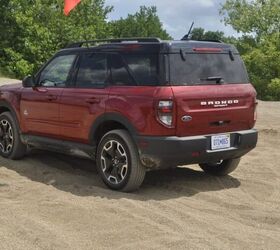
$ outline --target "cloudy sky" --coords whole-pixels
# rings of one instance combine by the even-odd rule
[[[141,5],[152,6],[157,6],[158,14],[167,32],[175,39],[181,39],[186,33],[193,20],[195,23],[195,27],[201,27],[207,30],[215,31],[218,30],[225,32],[226,35],[230,35],[237,36],[237,33],[229,26],[225,26],[221,21],[221,17],[219,14],[219,8],[226,0],[106,0],[106,4],[114,6],[114,11],[109,16],[110,20],[118,19],[121,17],[126,17],[128,13],[135,13]]]

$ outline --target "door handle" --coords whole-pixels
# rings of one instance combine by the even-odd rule
[[[48,95],[47,98],[47,100],[51,101],[56,100],[57,100],[57,96],[52,95]]]
[[[100,103],[100,99],[93,97],[91,98],[89,98],[84,101],[87,103],[92,104],[96,104]]]

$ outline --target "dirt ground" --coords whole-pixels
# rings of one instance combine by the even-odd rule
[[[114,192],[106,188],[97,175],[95,167],[91,161],[47,152],[35,152],[20,161],[12,161],[0,157],[0,249],[142,249],[280,249],[280,153],[279,149],[280,137],[280,102],[260,102],[258,109],[259,116],[257,126],[260,132],[258,147],[243,158],[239,167],[231,176],[219,178],[205,175],[196,165],[158,172],[149,172],[141,189],[135,193],[129,194]]]

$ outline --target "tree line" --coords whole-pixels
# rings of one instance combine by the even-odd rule
[[[63,16],[64,0],[0,0],[0,66],[2,73],[21,78],[28,74],[34,72],[49,58],[58,50],[75,41],[102,39],[106,38],[140,36],[142,37],[151,36],[155,36],[164,39],[169,39],[171,38],[163,28],[161,23],[157,15],[157,11],[155,7],[141,7],[139,11],[133,15],[128,15],[127,18],[116,21],[108,21],[108,14],[112,11],[112,7],[105,5],[105,0],[83,0],[69,16]]]
[[[0,5],[0,71],[4,74],[22,79],[26,75],[36,72],[40,66],[58,50],[73,41],[123,37],[146,37],[151,36],[163,39],[172,39],[163,26],[158,16],[156,7],[149,7],[143,6],[135,13],[114,21],[109,21],[108,16],[114,8],[105,4],[105,0],[83,0],[71,14],[67,17],[63,15],[63,0],[1,0]],[[221,6],[220,14],[225,24],[230,25],[241,34],[240,37],[227,37],[222,31],[206,31],[202,28],[194,28],[191,34],[191,39],[204,40],[218,40],[235,45],[241,54],[246,65],[251,81],[256,87],[258,94],[258,98],[265,100],[280,100],[280,0],[228,0]]]

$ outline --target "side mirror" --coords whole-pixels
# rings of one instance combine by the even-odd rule
[[[24,78],[22,82],[23,87],[35,87],[36,83],[35,85],[35,81],[34,76],[28,76]]]

